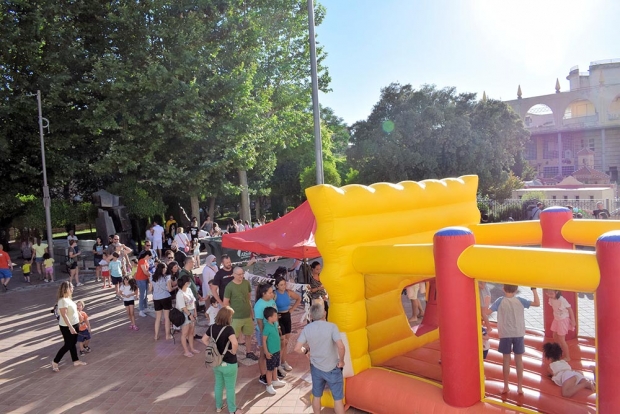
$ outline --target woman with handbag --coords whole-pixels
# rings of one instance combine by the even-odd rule
[[[69,282],[73,282],[75,279],[75,286],[82,286],[79,280],[79,273],[78,258],[81,254],[77,245],[77,241],[72,239],[69,243],[68,255],[69,259],[67,264],[69,269]]]
[[[209,338],[217,338],[216,342],[218,350],[223,357],[222,364],[213,368],[215,380],[214,390],[216,407],[216,412],[219,413],[227,406],[223,401],[223,392],[225,387],[226,392],[228,411],[234,414],[242,414],[241,410],[237,409],[236,400],[235,389],[238,370],[237,355],[238,344],[234,330],[231,326],[232,319],[234,311],[231,307],[227,306],[221,308],[217,314],[215,320],[215,324],[211,325],[201,340],[205,345],[209,345]]]
[[[178,279],[178,291],[176,295],[175,307],[185,314],[185,321],[181,327],[181,341],[184,351],[184,356],[189,358],[200,352],[194,348],[194,341],[196,317],[196,309],[195,304],[196,300],[190,288],[191,282],[187,276],[183,276]]]
[[[63,281],[59,287],[57,297],[58,301],[57,306],[59,314],[59,327],[63,337],[64,341],[63,347],[59,350],[56,356],[52,362],[52,369],[55,373],[59,371],[59,364],[66,352],[70,352],[74,366],[81,366],[87,364],[79,360],[76,345],[78,336],[79,324],[79,315],[76,304],[72,301],[73,286],[70,281]]]

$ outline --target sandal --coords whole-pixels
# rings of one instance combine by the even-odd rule
[[[87,365],[87,363],[82,361],[76,361],[72,364],[75,366],[83,366]]]
[[[224,409],[227,408],[227,404],[225,403],[224,402],[221,408],[216,408],[216,412],[219,413]]]
[[[59,372],[59,365],[57,363],[53,362],[51,363],[52,367],[52,371],[55,372]]]
[[[182,354],[186,357],[191,358],[195,355],[194,354],[190,352]]]

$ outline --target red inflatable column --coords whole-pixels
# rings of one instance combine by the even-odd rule
[[[540,222],[542,230],[542,248],[568,249],[573,250],[575,246],[562,237],[561,230],[565,223],[572,219],[572,213],[568,208],[557,206],[544,209],[540,216]],[[579,330],[577,293],[563,291],[562,294],[570,304],[575,314],[577,325],[575,331],[569,331],[566,337],[567,340],[576,338]],[[548,302],[548,298],[543,294],[541,298],[544,315],[544,328],[546,337],[554,337],[550,329],[553,319],[553,311]],[[557,277],[562,277],[558,273]]]
[[[598,413],[620,413],[620,362],[618,355],[620,348],[620,331],[618,324],[620,317],[620,231],[614,231],[603,234],[596,242],[596,252],[600,273],[600,283],[597,289],[595,303],[596,307],[597,371]]]
[[[443,397],[445,402],[454,407],[469,407],[480,401],[481,389],[479,368],[480,356],[478,341],[480,334],[477,323],[478,311],[476,304],[475,281],[462,273],[457,266],[457,261],[462,252],[476,241],[470,229],[459,227],[452,227],[438,231],[434,237],[434,255],[439,316],[439,328],[443,378]]]

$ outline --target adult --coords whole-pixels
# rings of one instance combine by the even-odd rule
[[[150,279],[150,284],[149,289],[152,294],[155,313],[156,313],[155,324],[155,334],[154,339],[158,341],[161,318],[163,312],[165,327],[165,334],[166,340],[172,339],[171,332],[171,327],[169,317],[169,313],[172,308],[172,302],[171,291],[173,290],[170,276],[165,274],[167,267],[164,263],[158,263],[154,272]]]
[[[176,242],[172,242],[170,250],[174,255],[174,261],[176,261],[179,265],[183,265],[187,256],[183,251],[179,249]]]
[[[32,248],[34,255],[38,276],[43,276],[43,255],[48,252],[48,245],[44,243],[41,243],[41,239],[35,238],[35,242]]]
[[[178,227],[178,231],[174,238],[174,243],[175,241],[178,248],[178,249],[186,253],[190,250],[191,242],[189,239],[188,235],[184,232],[184,228],[182,227]]]
[[[149,267],[149,259],[151,258],[152,254],[150,250],[145,250],[141,256],[139,256],[137,270],[134,277],[137,283],[139,291],[139,316],[144,317],[148,316],[144,312],[147,308],[147,303],[148,299],[147,297],[148,285],[150,276]]]
[[[226,254],[222,254],[220,261],[222,266],[216,273],[210,286],[213,295],[221,306],[223,306],[224,295],[226,286],[232,281],[233,277],[233,270],[232,263],[230,257]]]
[[[213,225],[212,231],[211,232],[211,236],[214,237],[219,237],[222,235],[222,231],[218,224],[219,223],[214,222]]]
[[[69,262],[68,268],[69,266],[69,282],[75,281],[75,286],[80,286],[84,285],[79,281],[79,269],[78,260],[81,253],[78,248],[76,239],[69,242],[68,254]]]
[[[596,205],[597,209],[592,212],[592,215],[597,219],[608,219],[610,218],[610,214],[608,210],[604,208],[603,203],[598,201]]]
[[[328,297],[327,293],[322,284],[320,280],[320,275],[322,268],[321,264],[317,261],[313,261],[311,264],[311,277],[309,282],[310,288],[310,296],[313,302],[320,298],[324,306],[327,318],[329,306],[327,301]]]
[[[105,250],[105,246],[102,241],[101,237],[97,237],[92,249],[94,266],[95,266],[96,280],[99,283],[101,276],[102,268],[100,264],[101,260],[103,260],[103,254]]]
[[[149,273],[151,274],[155,271],[155,267],[156,263],[158,260],[158,256],[156,250],[152,248],[153,244],[151,241],[146,241],[144,245],[144,249],[139,253],[138,257],[143,257],[148,250],[151,254],[150,258],[148,259]]]
[[[532,211],[532,215],[531,219],[534,220],[538,220],[540,219],[540,215],[543,209],[543,203],[541,202],[537,202],[536,206]]]
[[[210,236],[213,228],[213,222],[211,219],[210,215],[206,215],[206,220],[202,223],[201,228],[201,230],[205,231]]]
[[[72,228],[68,233],[67,240],[68,244],[72,241],[78,241],[78,238],[75,234],[75,232]]]
[[[190,283],[188,277],[182,277],[178,279],[178,290],[175,303],[176,308],[184,313],[185,317],[185,321],[181,327],[181,341],[184,351],[184,356],[191,357],[200,352],[194,348],[194,342],[196,315],[195,298],[189,288]]]
[[[119,254],[119,260],[121,263],[121,267],[123,270],[123,272],[131,271],[132,267],[129,258],[128,254],[133,252],[131,248],[128,247],[120,242],[120,238],[118,234],[111,235],[111,242],[108,247],[108,254],[111,255],[115,252]]]
[[[163,257],[163,262],[167,265],[175,259],[174,254],[175,253],[170,250],[166,250]]]
[[[175,299],[178,288],[177,285],[178,278],[179,280],[180,267],[176,261],[172,260],[167,263],[166,275],[170,276],[171,284],[172,287],[171,294]]]
[[[278,321],[281,331],[281,352],[280,356],[281,360],[281,367],[286,371],[290,371],[293,369],[286,360],[289,339],[292,331],[292,325],[291,314],[301,305],[301,296],[292,290],[287,289],[287,283],[285,278],[280,276],[275,279],[275,298],[278,314]]]
[[[173,236],[177,233],[172,234],[173,232],[173,225],[175,230],[176,228],[176,221],[172,215],[170,215],[168,220],[166,221],[165,226],[165,231],[168,233],[169,237],[175,237]]]
[[[245,337],[249,349],[251,337],[254,331],[254,310],[251,304],[251,293],[252,289],[249,281],[245,279],[245,271],[240,267],[235,267],[232,274],[233,278],[230,283],[226,285],[224,294],[223,307],[229,306],[236,310],[231,324],[238,339],[242,333]]]
[[[161,257],[163,245],[163,242],[165,238],[165,232],[163,226],[159,225],[157,221],[153,221],[153,233],[152,248],[157,251],[158,257]]]
[[[63,281],[59,287],[57,295],[57,306],[59,314],[59,327],[63,337],[64,343],[56,355],[52,363],[52,369],[55,373],[59,371],[59,364],[66,352],[70,353],[74,366],[81,366],[87,364],[79,360],[78,354],[76,346],[78,336],[79,324],[79,315],[76,304],[72,301],[73,286],[70,281]]]
[[[154,223],[151,223],[148,227],[145,232],[145,241],[151,242],[152,243],[153,242],[154,234]]]
[[[13,264],[11,259],[9,253],[3,250],[3,246],[4,245],[0,244],[0,282],[2,285],[4,291],[8,290],[7,286],[12,276]]]
[[[198,219],[195,217],[193,217],[190,225],[189,232],[189,236],[192,242],[197,239],[199,238],[199,234]]]
[[[313,322],[305,326],[300,334],[295,347],[296,352],[309,355],[312,383],[312,393],[313,397],[312,406],[314,414],[319,414],[321,410],[321,398],[326,384],[330,387],[334,401],[334,411],[338,414],[344,414],[343,395],[343,378],[342,369],[344,365],[345,348],[336,325],[326,321],[326,313],[322,304],[318,300],[310,307],[310,315]]]
[[[32,262],[33,250],[33,244],[30,238],[25,239],[27,240],[22,241],[21,246],[22,259],[26,262]]]
[[[210,254],[206,258],[206,263],[203,269],[201,276],[201,284],[203,292],[202,291],[204,298],[212,295],[210,284],[214,278],[218,270],[216,259],[214,255]]]
[[[181,278],[185,277],[189,280],[190,284],[189,288],[192,292],[193,296],[195,297],[197,302],[195,307],[199,306],[198,302],[204,299],[199,295],[195,279],[193,272],[194,265],[194,261],[193,257],[189,256],[190,257],[186,257],[183,268],[180,270],[179,277]]]
[[[233,413],[241,414],[241,410],[237,410],[235,389],[238,370],[237,356],[238,342],[231,324],[235,311],[230,307],[224,307],[219,310],[215,318],[215,323],[207,330],[202,339],[203,344],[208,345],[210,336],[216,340],[216,345],[222,357],[223,364],[217,367],[213,367],[215,382],[214,390],[216,410],[219,414],[226,406],[223,401],[223,390],[226,389],[228,412]]]

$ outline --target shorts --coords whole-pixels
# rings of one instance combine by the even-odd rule
[[[498,351],[504,355],[509,354],[512,352],[516,355],[524,354],[525,350],[524,341],[524,337],[512,337],[508,338],[500,338],[499,344]]]
[[[280,351],[276,351],[278,352],[272,353],[271,359],[266,359],[266,365],[267,371],[273,371],[279,367],[280,363]]]
[[[570,318],[566,318],[562,319],[559,320],[554,318],[551,325],[551,331],[557,334],[562,336],[566,335],[569,331],[571,327],[570,322]]]
[[[325,386],[327,383],[332,393],[333,399],[337,401],[344,399],[343,384],[343,377],[342,370],[337,367],[328,372],[322,371],[314,367],[311,363],[312,395],[316,398],[322,397]]]
[[[487,350],[483,350],[483,359],[486,359],[489,351],[487,348]]]
[[[168,297],[168,298],[153,300],[154,305],[154,309],[155,311],[168,310],[168,311],[172,309],[172,297]]]
[[[100,265],[100,261],[103,259],[101,258],[94,257],[93,262],[95,267],[99,267]]]
[[[54,270],[52,266],[51,268],[45,268],[45,271],[46,275],[52,275]]]
[[[254,330],[254,324],[252,318],[234,319],[233,317],[231,325],[237,336],[241,333],[245,335],[251,335]]]
[[[6,278],[10,278],[12,277],[12,273],[10,269],[6,269],[2,268],[4,269],[0,269],[0,278],[4,279]]]
[[[561,386],[568,380],[573,377],[577,377],[575,384],[577,384],[586,378],[580,372],[569,370],[566,371],[563,371],[555,375],[552,379],[556,385]]]
[[[35,260],[36,263],[43,263],[44,260],[43,257],[36,257]]]
[[[406,287],[406,291],[408,299],[413,300],[417,300],[418,298],[419,293],[421,293],[421,283],[417,283]]]
[[[126,307],[131,306],[135,306],[135,299],[133,300],[124,300],[124,306]]]
[[[111,283],[114,285],[120,285],[122,282],[122,277],[116,277],[112,276],[111,279]]]
[[[162,241],[161,239],[157,239],[152,241],[152,249],[155,250],[161,250],[162,248]]]
[[[257,345],[257,347],[262,348],[263,345],[262,340],[262,333],[259,328],[258,324],[257,324],[254,332]]]
[[[110,271],[108,270],[102,270],[102,277],[110,277]]]
[[[78,331],[78,335],[77,342],[83,342],[91,339],[91,337],[90,333],[88,329],[82,331]]]
[[[281,335],[286,335],[291,333],[292,329],[291,316],[290,312],[285,312],[283,313],[278,313],[278,318],[279,316],[278,323],[279,324],[281,331]]]
[[[78,265],[77,261],[74,261],[70,264],[69,269],[71,270],[75,269],[79,266]]]
[[[185,326],[190,324],[194,322],[195,321],[190,320],[190,318],[186,313],[185,315],[185,322],[180,326]],[[191,312],[189,313],[192,314],[193,309],[191,310],[187,309]]]

